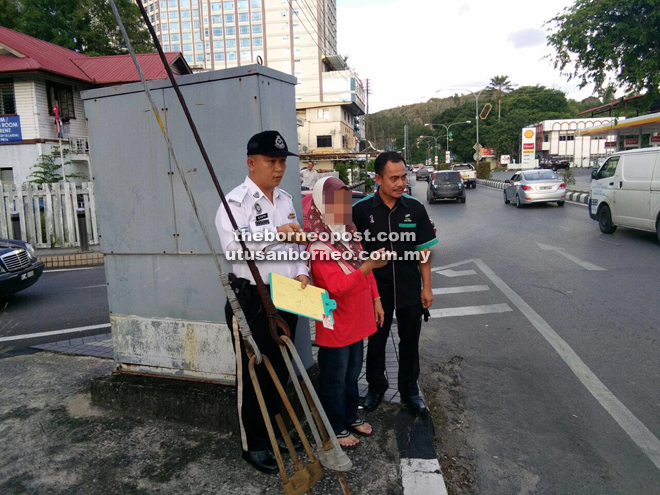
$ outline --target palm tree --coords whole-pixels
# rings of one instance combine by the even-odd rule
[[[500,109],[501,105],[502,94],[512,90],[513,89],[513,85],[508,76],[504,75],[500,76],[496,76],[492,77],[488,86],[487,89],[493,90],[497,90],[498,96],[498,121],[501,117],[501,113]]]

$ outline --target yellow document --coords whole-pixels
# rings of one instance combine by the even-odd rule
[[[324,326],[331,328],[334,322],[332,312],[336,307],[336,302],[329,298],[329,293],[325,290],[309,285],[303,290],[300,282],[296,280],[274,273],[270,273],[270,283],[271,297],[276,308],[295,314],[323,322]]]

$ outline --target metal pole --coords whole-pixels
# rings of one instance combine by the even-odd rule
[[[11,218],[11,222],[13,239],[17,240],[21,240],[20,216],[18,211],[14,211],[10,213]]]
[[[85,210],[84,208],[76,208],[79,234],[80,248],[81,252],[85,252],[89,251],[89,243],[87,227],[86,219]]]
[[[479,144],[479,117],[478,106],[479,94],[475,94],[475,109],[476,129],[476,144]],[[478,154],[480,150],[477,150]]]
[[[59,140],[59,149],[62,167],[62,172],[63,182],[66,182],[65,167],[63,154],[62,147],[62,141],[60,137]]]

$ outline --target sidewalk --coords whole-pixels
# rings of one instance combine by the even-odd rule
[[[90,246],[89,251],[82,253],[79,248],[64,248],[42,249],[35,249],[37,258],[44,262],[47,268],[63,268],[100,265],[104,263],[103,254],[100,253],[100,245]]]
[[[145,417],[139,411],[120,413],[91,406],[88,386],[93,378],[109,374],[114,370],[110,333],[38,346],[25,352],[0,357],[0,375],[4,377],[0,403],[0,429],[6,449],[0,464],[0,493],[27,493],[108,494],[120,493],[233,494],[282,493],[279,476],[268,476],[257,472],[240,459],[240,440],[234,432],[216,431]],[[374,425],[374,436],[361,439],[361,446],[348,452],[355,466],[346,477],[354,494],[395,494],[416,495],[447,494],[433,446],[433,436],[429,418],[416,417],[402,406],[395,389],[390,389],[385,397],[388,402],[364,416]],[[398,366],[395,341],[391,336],[387,351],[388,381],[395,387]],[[313,488],[316,494],[342,494],[335,475],[327,472],[325,478]],[[361,394],[367,392],[364,371],[360,379]],[[420,450],[426,450],[426,455],[418,455]]]

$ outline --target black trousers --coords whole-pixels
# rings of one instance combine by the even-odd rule
[[[396,313],[400,341],[398,350],[399,354],[398,389],[403,400],[420,393],[417,384],[420,371],[419,358],[419,341],[423,311],[421,300],[416,304],[402,308],[394,308],[393,298],[382,296],[382,302],[384,310],[384,322],[382,327],[378,327],[377,332],[369,337],[367,355],[366,376],[370,392],[383,393],[390,387],[385,375],[386,357],[386,347],[394,313]]]
[[[271,447],[266,428],[250,375],[248,366],[249,360],[246,353],[244,343],[238,329],[238,325],[233,323],[233,313],[228,301],[225,307],[226,321],[231,331],[237,366],[236,375],[237,397],[237,406],[239,417],[239,425],[243,450],[253,451],[264,450]],[[256,343],[262,354],[268,357],[284,388],[288,382],[289,375],[279,347],[271,337],[269,330],[268,319],[255,287],[249,308],[243,308],[247,321]],[[274,416],[280,412],[282,404],[279,394],[265,366],[256,364],[255,369],[276,436],[281,437]],[[291,332],[291,339],[295,340],[295,330],[298,317],[287,312],[280,312]]]

